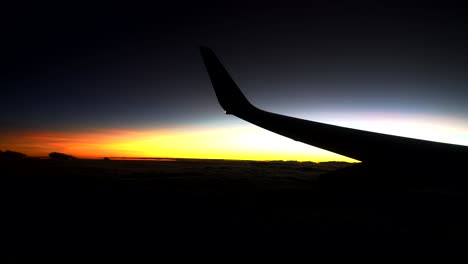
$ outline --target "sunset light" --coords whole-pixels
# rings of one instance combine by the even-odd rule
[[[312,147],[252,126],[247,125],[242,127],[224,128],[192,128],[185,131],[181,129],[153,131],[105,130],[95,130],[89,133],[81,132],[47,132],[25,133],[18,135],[4,135],[1,141],[10,143],[0,145],[1,149],[10,149],[26,153],[31,156],[45,156],[49,153],[54,151],[67,153],[82,158],[123,157],[160,157],[183,158],[231,159],[246,160],[276,160],[323,161],[337,160],[350,161],[354,160],[327,151]]]
[[[123,157],[160,157],[183,158],[256,160],[289,160],[321,162],[326,161],[339,161],[356,162],[356,160],[292,140],[249,124],[242,126],[222,128],[210,127],[179,127],[167,129],[150,130],[91,129],[81,132],[31,132],[11,133],[2,135],[0,149],[9,149],[23,152],[31,156],[45,156],[54,151],[67,153],[82,158]],[[387,120],[379,121],[373,120],[349,121],[335,119],[334,124],[377,132],[456,144],[468,145],[468,126],[454,126],[450,123],[442,125],[433,123],[413,122],[406,120],[395,121]]]

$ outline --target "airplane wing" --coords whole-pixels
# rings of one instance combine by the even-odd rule
[[[443,161],[460,162],[467,160],[468,156],[468,147],[459,145],[441,143],[372,132],[348,128],[290,117],[265,111],[257,108],[250,103],[230,76],[212,50],[206,47],[200,47],[201,53],[218,100],[221,106],[226,112],[258,126],[289,138],[355,159],[367,164],[413,164],[418,161],[433,165],[439,164]]]

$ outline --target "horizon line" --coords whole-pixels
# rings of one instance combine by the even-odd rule
[[[359,162],[353,162],[333,160],[325,161],[317,161],[307,160],[309,161],[291,160],[281,159],[269,160],[239,159],[232,159],[214,158],[204,158],[182,157],[149,157],[115,156],[110,156],[88,157],[78,157],[71,155],[77,159],[88,160],[102,160],[106,158],[113,159],[119,159],[126,160],[124,159],[145,160],[205,160],[240,161],[247,161],[270,162],[298,162],[303,163],[301,162],[324,163],[331,162],[348,163],[352,164],[355,163],[361,163]],[[28,154],[26,158],[49,159],[51,158],[48,156],[30,156]]]

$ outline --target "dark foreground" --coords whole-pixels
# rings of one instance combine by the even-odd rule
[[[40,254],[46,256],[64,253],[71,257],[106,252],[115,257],[134,251],[157,254],[170,249],[183,253],[187,249],[199,248],[210,252],[228,248],[240,252],[266,245],[281,248],[293,245],[311,249],[318,245],[352,245],[358,242],[376,246],[386,243],[397,245],[425,242],[434,243],[465,240],[468,233],[464,192],[436,191],[425,188],[396,188],[391,184],[363,188],[362,183],[332,177],[335,173],[349,170],[346,164],[334,163],[321,164],[288,162],[265,162],[198,160],[158,161],[79,160],[57,161],[32,159],[13,162],[1,162],[4,199],[3,213],[7,251],[16,256]]]

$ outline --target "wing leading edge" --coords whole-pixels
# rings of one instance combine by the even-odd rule
[[[208,72],[219,103],[226,112],[258,126],[289,138],[359,160],[365,163],[380,163],[405,164],[419,161],[428,162],[438,162],[450,160],[452,162],[462,161],[468,159],[468,147],[390,135],[342,127],[272,113],[257,108],[250,103],[230,76],[212,50],[206,47],[200,47],[201,54]]]

